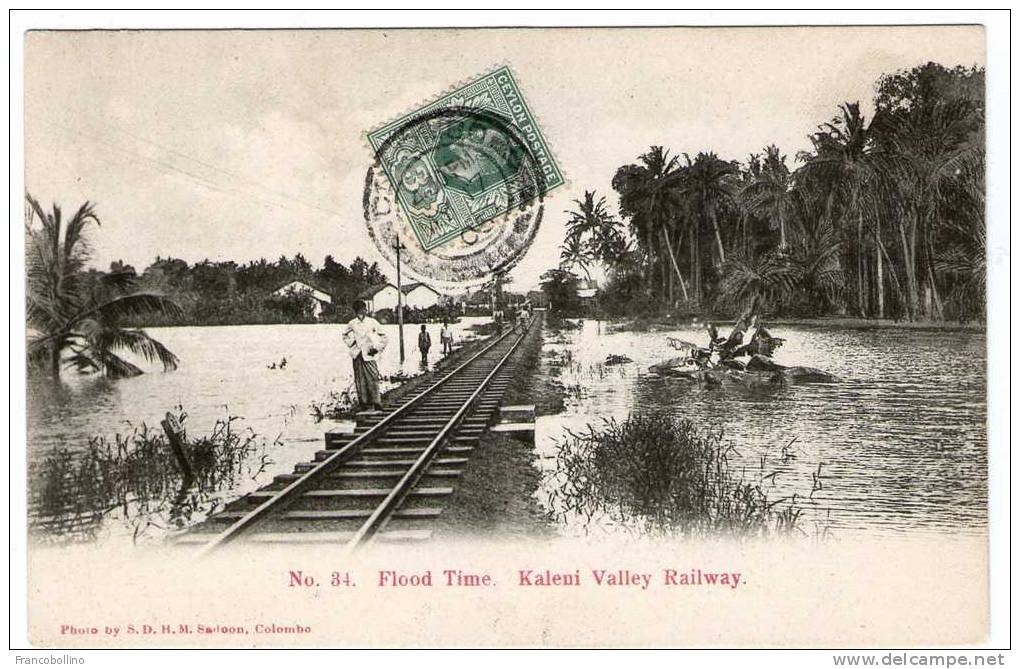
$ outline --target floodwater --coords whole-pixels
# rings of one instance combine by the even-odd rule
[[[730,463],[755,476],[765,455],[769,472],[778,471],[771,498],[797,493],[806,512],[802,525],[808,532],[823,526],[838,536],[911,532],[985,533],[987,525],[986,368],[985,333],[886,328],[867,330],[776,326],[771,333],[787,340],[775,355],[780,364],[817,367],[840,376],[840,383],[791,386],[773,390],[708,389],[648,373],[648,366],[677,354],[667,343],[667,335],[701,344],[706,339],[702,328],[650,333],[613,332],[607,324],[585,321],[581,330],[547,334],[542,366],[566,387],[564,412],[539,418],[536,433],[540,467],[549,475],[554,470],[557,445],[567,428],[577,431],[608,418],[625,419],[631,412],[661,409],[723,433],[739,450]],[[29,380],[28,455],[30,468],[55,447],[84,448],[90,437],[126,434],[142,422],[157,429],[163,415],[180,404],[188,414],[186,426],[191,435],[208,435],[218,419],[238,415],[237,428],[250,428],[264,439],[268,463],[255,478],[240,477],[217,494],[223,499],[249,492],[312,456],[330,422],[315,423],[309,404],[352,386],[351,364],[340,340],[340,324],[155,328],[148,331],[181,357],[180,369],[165,374],[161,370],[114,382],[67,373],[59,387],[44,379]],[[384,377],[400,371],[395,326],[388,326],[391,341],[379,366]],[[418,370],[417,326],[405,327],[406,373]],[[440,356],[438,325],[428,325],[432,338],[431,362]],[[469,336],[464,328],[486,319],[466,318],[454,328],[459,340]],[[609,354],[629,355],[633,363],[604,365]],[[112,516],[103,521],[114,534],[119,521]],[[577,526],[563,528],[566,533],[581,531]]]
[[[238,416],[234,429],[252,429],[264,443],[268,464],[256,479],[242,478],[220,493],[225,497],[245,493],[267,483],[275,474],[290,472],[296,462],[308,460],[322,443],[323,434],[332,424],[329,420],[316,423],[309,404],[324,401],[331,391],[353,390],[353,374],[350,359],[340,337],[342,325],[336,324],[150,328],[146,331],[180,357],[179,369],[169,372],[135,359],[131,360],[149,372],[133,378],[110,381],[94,375],[82,376],[66,370],[59,386],[44,378],[30,378],[28,389],[28,461],[30,469],[58,445],[73,450],[84,449],[91,437],[125,435],[143,423],[157,430],[165,413],[180,405],[188,415],[185,425],[190,435],[209,435],[218,420]],[[420,325],[407,325],[404,332],[406,361],[401,369],[396,325],[385,325],[390,341],[379,364],[381,376],[419,372],[421,357],[416,345]],[[467,317],[452,326],[457,344],[474,336],[465,328],[488,319]],[[440,324],[427,324],[432,340],[428,363],[433,364],[441,357]],[[396,384],[381,383],[382,390]]]
[[[564,412],[538,418],[536,437],[540,466],[550,475],[555,468],[555,453],[566,428],[577,432],[608,418],[623,419],[635,411],[663,410],[708,429],[723,431],[724,439],[735,443],[739,455],[731,458],[732,466],[746,470],[749,481],[758,472],[764,455],[769,473],[779,470],[771,498],[797,493],[806,512],[801,524],[809,532],[827,529],[836,535],[924,532],[985,533],[987,523],[986,345],[983,331],[933,331],[903,328],[843,329],[798,326],[770,328],[770,333],[787,341],[775,354],[776,363],[820,368],[841,377],[839,383],[790,386],[771,390],[709,389],[674,378],[659,377],[647,371],[651,364],[679,355],[667,342],[667,335],[704,346],[707,337],[701,326],[666,332],[615,332],[605,323],[583,321],[583,329],[547,334],[543,366],[566,387]],[[634,362],[620,365],[604,365],[609,354],[626,355]],[[539,500],[548,499],[548,490],[539,490]]]

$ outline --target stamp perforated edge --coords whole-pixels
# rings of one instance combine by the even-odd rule
[[[519,73],[508,60],[498,61],[471,76],[465,77],[447,86],[426,100],[408,105],[405,110],[393,115],[386,120],[360,133],[362,145],[373,161],[377,160],[376,150],[371,141],[371,135],[421,111],[422,108],[428,106],[486,76],[503,69],[508,71],[517,88],[526,109],[538,127],[544,146],[557,170],[561,180],[560,184],[549,189],[547,193],[560,188],[568,189],[572,183],[560,160],[554,149],[554,142],[549,138],[547,130],[548,126],[527,100],[527,86],[523,83]]]
[[[376,129],[386,127],[418,111],[423,107],[430,105],[477,80],[500,69],[505,68],[509,71],[521,94],[531,116],[542,131],[546,148],[558,169],[562,183],[549,191],[560,189],[567,191],[573,186],[569,171],[565,170],[555,150],[555,139],[550,137],[548,133],[549,125],[543,121],[541,116],[524,98],[528,86],[508,59],[494,62],[485,68],[449,84],[427,99],[409,104],[402,111],[395,113],[385,120],[360,133],[360,140],[372,164],[378,159],[369,137]],[[481,284],[483,280],[460,282],[453,282],[432,279],[435,283],[442,284],[448,289]],[[540,205],[536,214],[539,218],[534,229],[528,237],[526,246],[530,247],[537,235],[541,221],[544,217],[542,210],[544,206]],[[523,260],[527,253],[527,248],[510,263],[500,268],[500,271],[509,271]],[[390,263],[390,260],[377,248],[376,252]],[[371,174],[366,174],[366,186]]]

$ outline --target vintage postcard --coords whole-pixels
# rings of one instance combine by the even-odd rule
[[[29,642],[37,648],[624,647],[872,648],[982,645],[989,637],[989,463],[990,445],[986,276],[991,251],[986,201],[986,33],[982,25],[811,27],[28,31],[24,43],[24,249],[27,416],[26,454]]]

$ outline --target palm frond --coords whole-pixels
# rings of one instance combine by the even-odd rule
[[[177,369],[180,359],[161,343],[148,335],[145,331],[136,329],[121,329],[117,328],[105,333],[103,343],[110,349],[123,349],[141,357],[151,363],[159,362],[166,371]]]
[[[143,374],[143,370],[131,363],[121,358],[109,350],[100,350],[95,352],[99,359],[100,364],[107,377],[113,379],[126,378],[136,376]]]
[[[114,298],[100,304],[91,306],[85,311],[74,317],[71,321],[76,323],[85,319],[98,317],[106,321],[114,321],[124,318],[149,314],[159,314],[174,317],[182,315],[184,310],[172,299],[160,293],[146,292],[139,292]]]
[[[138,279],[137,275],[133,269],[123,269],[103,274],[100,280],[103,286],[109,289],[121,292],[134,288],[138,284]]]

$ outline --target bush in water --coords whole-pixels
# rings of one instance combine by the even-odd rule
[[[636,414],[623,421],[607,418],[598,428],[589,424],[583,433],[568,432],[558,447],[552,505],[559,515],[578,514],[588,523],[606,521],[652,534],[694,536],[721,535],[743,536],[790,532],[795,529],[802,512],[795,495],[772,500],[768,496],[774,474],[766,474],[764,457],[759,478],[749,481],[731,471],[727,460],[735,445],[723,442],[721,433],[700,432],[690,420],[678,420],[665,413]]]

